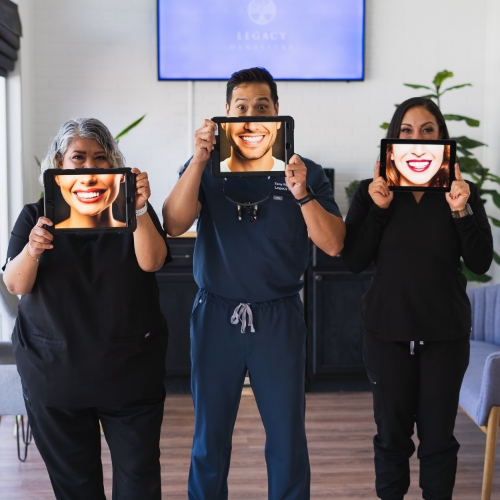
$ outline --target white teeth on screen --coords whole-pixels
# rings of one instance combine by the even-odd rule
[[[75,193],[78,197],[86,199],[90,199],[98,197],[103,193],[100,191],[96,191],[94,192],[81,192]]]
[[[409,162],[409,165],[414,168],[419,168],[419,169],[428,167],[429,166],[431,162],[429,161],[425,162]]]
[[[241,139],[247,142],[253,142],[255,143],[260,141],[264,136],[242,136]]]

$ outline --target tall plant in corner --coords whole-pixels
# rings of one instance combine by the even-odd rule
[[[457,159],[462,173],[467,174],[476,184],[483,203],[487,203],[488,199],[492,201],[496,207],[500,208],[500,193],[495,189],[487,189],[485,185],[488,182],[500,185],[500,177],[490,172],[490,169],[483,166],[475,156],[474,151],[477,147],[488,146],[481,142],[462,135],[462,136],[451,138],[457,142]],[[432,99],[441,107],[441,98],[446,92],[472,86],[472,84],[468,83],[456,85],[442,89],[443,83],[454,76],[452,72],[444,70],[435,75],[431,86],[405,83],[405,86],[415,89],[422,89],[430,92],[422,96]],[[443,114],[446,121],[461,121],[466,123],[470,127],[479,127],[480,123],[478,120],[460,115],[452,114]],[[491,277],[487,275],[477,275],[468,269],[462,261],[462,270],[468,281],[487,282],[491,280]],[[500,220],[488,215],[491,224],[500,228]],[[500,265],[500,255],[494,251],[494,261]],[[380,127],[384,129],[388,128],[389,124],[385,122]]]

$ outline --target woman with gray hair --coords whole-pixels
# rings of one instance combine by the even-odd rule
[[[166,322],[160,310],[155,272],[170,260],[164,232],[154,210],[147,202],[151,193],[147,173],[132,169],[136,177],[135,204],[138,228],[133,233],[51,234],[45,227],[54,223],[45,216],[43,199],[25,206],[13,229],[4,270],[4,280],[10,293],[23,295],[12,339],[27,410],[36,444],[46,465],[57,499],[105,500],[101,459],[100,421],[110,450],[113,464],[113,499],[161,499],[159,441],[165,395],[163,380],[168,333]],[[108,129],[97,119],[76,119],[63,124],[42,163],[42,172],[49,168],[118,168],[124,166],[124,158]]]

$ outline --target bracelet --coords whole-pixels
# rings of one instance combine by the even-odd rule
[[[464,209],[461,210],[451,211],[451,214],[452,218],[460,218],[464,217],[468,215],[473,215],[473,212],[469,204],[467,203]]]
[[[147,201],[142,209],[136,210],[136,217],[138,217],[142,215],[147,212]]]
[[[25,248],[26,248],[26,252],[28,256],[30,259],[30,260],[34,261],[39,262],[39,259],[35,257],[33,257],[30,253],[28,249],[29,243],[28,243]]]
[[[301,207],[305,204],[312,200],[316,199],[316,197],[311,187],[307,185],[306,189],[308,194],[304,197],[300,199],[296,199],[295,202]]]

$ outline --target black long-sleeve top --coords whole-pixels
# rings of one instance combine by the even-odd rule
[[[394,192],[393,200],[388,209],[380,209],[373,201],[368,192],[368,187],[372,180],[368,179],[361,182],[350,207],[346,220],[347,233],[342,255],[347,266],[353,273],[362,272],[373,260],[375,271],[370,285],[362,300],[362,319],[365,330],[381,340],[394,341],[429,340],[453,340],[469,334],[471,327],[471,308],[466,292],[466,280],[461,271],[460,256],[471,271],[477,274],[485,273],[491,264],[493,255],[493,243],[491,231],[484,207],[475,184],[468,182],[471,193],[468,201],[474,214],[456,219],[451,217],[450,208],[443,193],[426,192],[418,203],[411,192]]]

